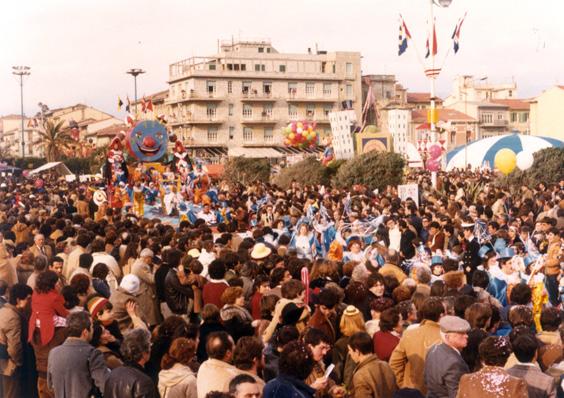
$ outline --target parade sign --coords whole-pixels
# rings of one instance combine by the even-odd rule
[[[418,185],[416,184],[407,184],[405,185],[398,185],[398,195],[402,202],[410,198],[415,202],[418,207],[419,207],[418,191]]]

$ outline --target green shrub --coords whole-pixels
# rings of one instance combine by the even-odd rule
[[[340,188],[349,188],[356,184],[366,185],[370,190],[377,189],[383,191],[387,185],[396,185],[401,184],[405,162],[401,155],[394,153],[373,151],[368,153],[357,156],[349,160],[340,167],[333,181],[335,185]]]
[[[289,187],[293,181],[307,185],[324,185],[328,186],[331,184],[331,180],[336,174],[343,161],[333,161],[327,167],[323,166],[319,160],[312,156],[307,158],[288,167],[283,168],[280,172],[274,179],[274,183],[285,189]]]
[[[247,185],[255,181],[268,182],[270,178],[271,167],[268,159],[237,157],[230,157],[225,164],[224,171],[222,178],[229,183],[239,183],[245,185]]]

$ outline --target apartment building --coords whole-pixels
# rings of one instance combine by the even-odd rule
[[[168,107],[168,124],[173,132],[182,139],[188,148],[238,148],[279,147],[283,145],[281,130],[291,121],[308,120],[317,122],[317,131],[321,137],[331,134],[329,113],[343,109],[353,109],[360,121],[362,102],[360,58],[359,52],[344,52],[308,51],[304,54],[281,53],[274,48],[269,40],[238,40],[219,43],[219,50],[217,54],[205,57],[194,57],[174,63],[169,68],[169,93],[165,103]],[[248,154],[254,154],[250,148]]]
[[[550,137],[559,139],[564,141],[564,85],[556,85],[544,91],[537,97],[530,101],[530,117],[531,135]]]
[[[21,119],[21,115],[15,115],[13,114],[0,117],[0,151],[3,155],[11,157],[22,157],[22,149],[21,140],[22,136]],[[24,132],[23,136],[24,144],[24,157],[44,157],[44,148],[36,144],[39,139],[38,129],[33,120],[24,116]]]

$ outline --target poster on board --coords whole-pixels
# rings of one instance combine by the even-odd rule
[[[403,185],[398,185],[398,195],[402,202],[409,198],[411,198],[416,204],[418,208],[419,206],[419,198],[418,185],[416,184],[407,184]]]

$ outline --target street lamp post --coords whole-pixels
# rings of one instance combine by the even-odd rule
[[[137,116],[137,80],[136,80],[138,75],[146,73],[147,72],[139,68],[132,68],[125,72],[128,74],[132,75],[134,78],[134,91],[135,111],[135,116]]]
[[[437,127],[435,122],[436,114],[436,105],[435,82],[436,78],[435,67],[435,48],[432,47],[431,51],[431,65],[432,73],[430,73],[430,106],[431,108],[430,113],[431,145],[435,144],[438,141],[437,136]],[[434,35],[434,6],[436,5],[444,8],[449,7],[453,0],[429,0],[430,8],[430,23],[433,28],[430,35]],[[433,171],[431,174],[433,188],[437,186],[437,172]],[[431,37],[429,41],[434,45],[434,37]]]
[[[12,73],[17,76],[19,76],[20,82],[21,109],[21,155],[23,159],[25,156],[25,150],[24,127],[25,129],[24,122],[24,116],[23,93],[23,77],[31,74],[30,67],[26,66],[12,66]]]

